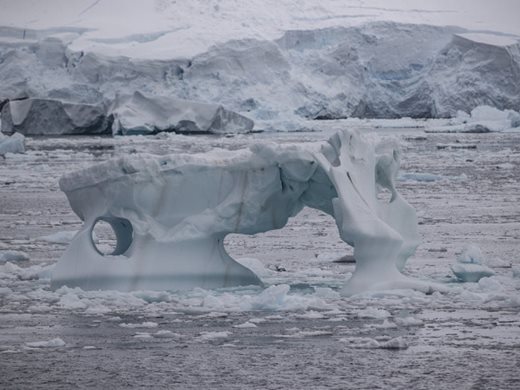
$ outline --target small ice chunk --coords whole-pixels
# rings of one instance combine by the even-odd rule
[[[509,163],[501,163],[503,164],[499,164],[496,166],[498,169],[507,170],[513,169],[516,167],[513,164]]]
[[[178,338],[182,337],[178,334],[168,330],[160,330],[153,334],[153,337],[158,338]]]
[[[45,241],[50,243],[63,244],[67,244],[71,242],[74,237],[77,233],[77,231],[60,231],[49,235],[38,237],[38,240]]]
[[[0,156],[4,156],[7,153],[25,153],[25,137],[19,133],[15,133],[11,136],[5,136],[0,133]]]
[[[423,325],[423,321],[419,319],[410,316],[408,317],[399,317],[395,319],[396,324],[406,327],[418,326],[422,326]]]
[[[101,348],[95,346],[89,345],[84,346],[82,349],[87,350],[96,350]]]
[[[503,289],[502,284],[498,281],[496,277],[484,277],[478,281],[479,288],[482,290],[487,291],[493,292],[494,291],[500,291]]]
[[[146,332],[138,332],[132,337],[136,338],[147,339],[152,338],[152,335],[150,333]]]
[[[391,315],[387,310],[381,309],[369,307],[358,312],[358,318],[363,318],[384,319],[392,316]]]
[[[376,349],[380,347],[380,343],[376,340],[371,338],[349,337],[345,337],[347,338],[340,338],[339,341],[345,343],[349,344],[349,346],[354,348],[369,349]]]
[[[227,338],[232,333],[228,331],[208,331],[206,332],[201,332],[198,338],[196,338],[200,341],[208,341],[217,339],[222,338]]]
[[[232,326],[235,328],[255,328],[258,326],[253,323],[248,321],[247,322],[240,324]]]
[[[484,257],[479,247],[473,244],[468,244],[464,249],[462,253],[457,257],[457,261],[460,263],[465,263],[482,264],[484,260]]]
[[[13,262],[28,261],[29,257],[25,252],[12,250],[9,250],[5,251],[0,251],[0,264],[1,264],[8,262]]]
[[[155,322],[147,321],[148,322],[136,323],[123,323],[119,324],[120,327],[127,328],[154,328],[158,326],[159,325]]]
[[[520,279],[520,266],[512,266],[512,274],[513,278],[517,278]]]
[[[492,276],[496,273],[492,269],[486,266],[478,264],[472,263],[458,263],[451,266],[453,272],[459,281],[464,282],[478,282],[481,278]]]
[[[381,342],[379,348],[384,349],[398,350],[407,349],[408,345],[404,339],[404,338],[400,337],[396,337],[386,342],[382,343]]]
[[[25,343],[26,346],[32,348],[53,348],[62,347],[66,345],[66,343],[60,338],[55,338],[47,341],[43,341],[29,342]]]
[[[312,310],[311,310],[302,314],[296,315],[297,318],[302,319],[321,319],[325,318],[325,316],[319,312]]]
[[[377,324],[373,325],[374,328],[383,329],[392,329],[397,327],[397,325],[387,319],[384,319],[382,324]]]

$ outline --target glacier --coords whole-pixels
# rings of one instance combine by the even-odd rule
[[[52,287],[65,286],[85,289],[150,290],[182,290],[196,287],[211,288],[263,284],[257,275],[230,257],[224,247],[224,237],[230,233],[254,234],[281,228],[306,205],[320,210],[334,217],[342,240],[354,247],[355,271],[342,290],[343,294],[350,295],[373,289],[412,288],[427,292],[434,288],[431,284],[409,278],[400,272],[419,244],[416,212],[397,192],[393,184],[399,168],[400,155],[397,151],[377,156],[373,145],[367,142],[355,131],[345,130],[334,134],[328,141],[303,145],[259,143],[248,148],[233,151],[215,150],[202,154],[191,155],[179,154],[160,156],[142,154],[117,158],[67,174],[60,179],[60,187],[66,194],[73,210],[85,222],[53,270]],[[116,244],[110,254],[99,250],[94,241],[93,230],[100,221],[110,224],[116,237]],[[392,194],[390,201],[378,200],[378,188],[387,188]]]
[[[248,130],[252,121],[262,125],[256,129],[271,128],[268,123],[281,123],[291,130],[301,119],[382,118],[452,118],[461,112],[469,113],[477,107],[486,105],[501,110],[520,111],[520,47],[517,36],[510,34],[479,33],[458,27],[445,27],[387,22],[374,22],[353,26],[334,26],[311,29],[288,30],[276,37],[240,38],[219,42],[189,56],[172,54],[168,59],[139,58],[102,54],[89,50],[75,50],[69,36],[80,37],[88,32],[81,29],[64,27],[57,30],[32,30],[10,27],[0,28],[0,82],[3,86],[0,101],[16,103],[17,99],[50,99],[66,104],[89,104],[107,108],[106,116],[112,115],[108,108],[118,106],[114,115],[121,111],[120,103],[123,96],[131,97],[137,93],[156,103],[153,110],[142,108],[142,115],[137,121],[131,116],[128,125],[153,132],[163,128],[178,128],[178,122],[186,118],[164,115],[160,101],[165,98],[193,102],[192,109],[198,114],[205,104],[225,107],[236,118],[245,117],[239,131]],[[231,121],[229,131],[236,131],[235,121]],[[139,123],[150,117],[152,122]]]

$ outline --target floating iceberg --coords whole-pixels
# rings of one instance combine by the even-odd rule
[[[404,276],[400,271],[419,243],[415,210],[395,191],[394,182],[399,166],[399,153],[376,157],[373,147],[364,142],[356,132],[344,131],[333,135],[328,142],[300,145],[257,144],[247,149],[235,151],[216,150],[205,154],[160,156],[144,155],[118,158],[63,176],[59,186],[66,193],[72,208],[84,223],[53,271],[52,286],[56,288],[65,285],[86,289],[151,290],[181,290],[195,287],[214,288],[241,285],[260,285],[261,281],[253,272],[230,257],[223,246],[225,236],[230,233],[254,234],[281,228],[306,205],[334,216],[342,239],[353,247],[357,265],[354,273],[343,289],[344,294],[349,295],[372,289],[413,288],[429,291],[431,286]],[[112,228],[117,241],[112,252],[107,254],[98,249],[93,238],[93,230],[99,222],[108,223]],[[392,192],[390,203],[377,200],[377,187],[384,187]]]
[[[479,247],[473,244],[469,244],[464,248],[462,253],[457,258],[457,263],[451,266],[452,271],[459,281],[464,282],[476,282],[485,277],[493,276],[496,273],[490,268],[483,264],[485,259]]]
[[[492,269],[484,265],[479,264],[475,263],[458,263],[451,266],[452,271],[459,281],[464,282],[477,282],[481,279],[485,277],[489,277],[494,275],[495,273]]]

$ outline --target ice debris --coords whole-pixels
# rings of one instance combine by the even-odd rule
[[[10,136],[7,136],[0,133],[0,156],[4,156],[8,153],[25,153],[25,137],[19,133],[15,133]]]
[[[8,250],[6,251],[0,251],[0,264],[2,264],[8,262],[14,262],[27,261],[29,260],[29,256],[24,252],[22,251]]]
[[[457,263],[451,266],[452,271],[460,282],[478,282],[480,279],[494,275],[495,273],[492,269],[483,264],[484,260],[484,257],[479,247],[473,244],[469,244],[464,249],[462,253],[457,257]]]
[[[60,338],[55,338],[50,340],[44,341],[26,342],[25,345],[30,348],[56,348],[65,346],[67,344]]]

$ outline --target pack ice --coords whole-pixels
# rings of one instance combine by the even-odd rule
[[[394,182],[399,166],[399,152],[376,156],[373,146],[365,141],[355,132],[345,130],[334,135],[326,142],[301,145],[256,144],[247,149],[232,151],[215,150],[205,154],[157,156],[144,154],[117,158],[62,176],[60,186],[67,196],[72,208],[84,223],[53,271],[52,284],[55,289],[61,286],[78,286],[84,289],[153,290],[180,290],[196,287],[213,288],[243,285],[261,285],[261,280],[252,271],[238,263],[228,255],[223,244],[225,236],[230,233],[254,234],[281,228],[305,206],[314,207],[334,217],[342,240],[354,247],[354,256],[357,263],[355,271],[342,290],[347,295],[373,289],[410,288],[429,290],[431,286],[404,276],[400,271],[419,243],[415,211],[395,189]],[[93,229],[100,220],[110,224],[118,240],[113,253],[104,255],[93,241]],[[378,187],[389,189],[393,195],[389,203],[377,199]]]

